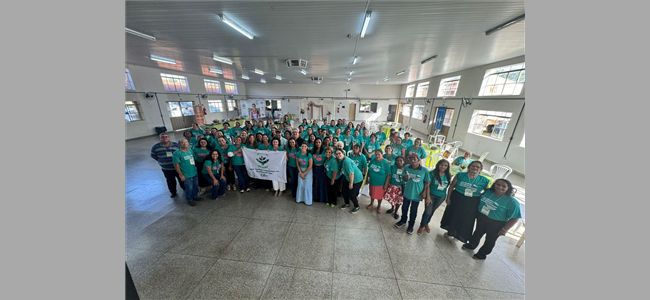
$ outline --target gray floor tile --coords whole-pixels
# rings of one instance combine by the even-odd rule
[[[263,291],[268,277],[272,269],[271,265],[258,264],[254,263],[224,260],[220,259],[207,273],[205,276],[187,299],[258,299]]]
[[[515,246],[519,240],[507,237],[500,237],[497,241],[496,245],[493,251],[490,256],[496,255],[498,257],[512,270],[523,280],[525,281],[525,242],[520,248]]]
[[[150,225],[132,238],[127,238],[127,247],[141,249],[156,251],[166,252],[183,236],[189,232],[193,228],[197,226],[207,215],[201,214],[194,214],[171,212]]]
[[[141,274],[137,274],[133,276],[137,291],[141,299],[185,299],[192,291],[216,261],[216,259],[174,254],[164,254],[155,264],[151,269]]]
[[[334,274],[333,280],[332,299],[401,299],[397,281],[393,279],[380,278],[363,276],[346,274]]]
[[[350,208],[343,210],[336,208],[337,212],[336,225],[337,227],[350,228],[354,228],[370,230],[375,230],[379,231],[381,228],[377,216],[376,212],[365,209],[365,206],[361,206],[361,208],[357,214],[352,214],[350,213],[353,207],[351,204]]]
[[[279,221],[284,221],[289,222],[292,220],[293,214],[296,209],[299,205],[295,203],[295,201],[290,200],[283,197],[264,197],[261,204],[258,206],[257,210],[253,213],[252,218],[257,219]]]
[[[333,277],[333,273],[321,271],[303,269],[299,269],[288,267],[274,266],[261,299],[294,299],[298,300],[307,299],[331,299],[331,294]]]
[[[126,211],[125,224],[126,236],[132,236],[138,233],[151,224],[164,216],[168,212],[152,211],[142,211],[130,209]]]
[[[220,257],[228,259],[253,262],[273,264],[277,257],[290,224],[289,222],[272,221],[264,220],[251,219],[240,231],[239,233]]]
[[[262,204],[262,199],[254,197],[249,194],[238,194],[235,192],[230,191],[230,196],[227,190],[226,194],[228,197],[219,198],[216,208],[212,211],[212,215],[247,218],[250,218],[257,209]]]
[[[382,233],[380,231],[356,229],[352,228],[341,228],[337,227],[336,231],[335,252],[334,263],[336,272],[359,275],[371,276],[389,278],[395,278],[393,268],[388,253]]]
[[[508,293],[502,292],[493,291],[476,289],[469,288],[465,288],[465,289],[473,300],[489,299],[500,300],[517,300],[521,299],[521,300],[525,299],[525,295],[523,294]]]
[[[165,252],[160,252],[145,250],[130,248],[126,248],[125,254],[126,258],[126,262],[132,275],[142,273],[150,269],[154,264]]]
[[[336,207],[333,208],[322,203],[315,203],[311,206],[299,205],[298,204],[292,219],[292,222],[297,223],[301,223],[319,225],[331,226],[335,226],[336,222],[337,210],[341,210]]]
[[[398,280],[400,291],[403,298],[404,299],[471,299],[470,296],[462,287],[445,285],[433,284],[408,281]]]
[[[248,220],[249,219],[218,216],[210,216],[180,239],[168,252],[182,254],[204,256],[209,257],[218,258],[224,250],[225,250]]]
[[[334,226],[327,226],[293,223],[284,242],[277,259],[276,264],[284,266],[291,266],[328,271],[333,271],[333,263],[334,245],[336,230]]]

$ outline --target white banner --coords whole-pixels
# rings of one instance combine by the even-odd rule
[[[257,119],[264,118],[266,115],[266,107],[265,100],[240,100],[241,112],[244,115],[248,118],[256,120]]]
[[[253,178],[268,180],[272,180],[286,183],[286,151],[276,151],[256,150],[245,148],[242,148],[244,160],[248,175]]]

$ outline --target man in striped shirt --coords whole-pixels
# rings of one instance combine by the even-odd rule
[[[183,181],[181,181],[180,177],[175,169],[172,161],[174,152],[180,149],[179,143],[171,142],[168,133],[161,133],[159,136],[161,142],[154,145],[151,150],[151,157],[158,162],[166,179],[167,185],[172,197],[177,196],[176,183],[177,179],[182,189],[185,190],[185,186]]]

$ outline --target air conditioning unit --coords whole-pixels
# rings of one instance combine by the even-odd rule
[[[289,59],[285,62],[287,63],[287,67],[295,67],[306,68],[308,62],[306,60],[300,59]]]
[[[310,77],[311,81],[323,81],[323,77]]]

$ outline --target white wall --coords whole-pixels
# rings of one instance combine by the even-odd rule
[[[433,109],[430,109],[431,103],[424,107],[430,110],[425,124],[420,120],[404,117],[403,124],[413,126],[413,130],[426,134],[430,132],[429,123],[434,119],[435,107],[444,106],[454,108],[454,112],[449,133],[446,141],[459,141],[463,142],[462,148],[472,151],[475,155],[479,155],[485,152],[490,152],[486,159],[496,163],[505,164],[512,167],[514,171],[525,175],[525,148],[519,146],[523,138],[525,126],[525,110],[521,117],[506,157],[503,157],[513,132],[524,101],[516,98],[525,98],[525,86],[520,95],[514,96],[478,97],[478,93],[486,70],[497,67],[525,62],[525,55],[516,58],[430,78],[425,80],[409,83],[411,84],[429,81],[429,93],[428,97],[432,98],[436,97],[440,81],[445,78],[461,75],[459,87],[455,98],[473,98],[471,106],[460,108],[461,99],[451,99],[445,100],[438,98],[433,101]],[[485,110],[509,112],[513,114],[511,120],[505,133],[503,141],[499,141],[468,133],[469,124],[474,110]],[[408,83],[401,88],[400,97],[404,97]],[[416,99],[411,102],[419,105],[425,102],[421,99]],[[399,100],[404,104],[407,100]],[[458,123],[454,132],[457,119]]]

